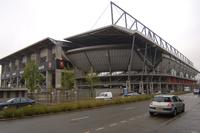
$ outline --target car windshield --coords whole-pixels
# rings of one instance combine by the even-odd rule
[[[100,93],[99,97],[100,96],[105,96],[105,93]]]
[[[103,92],[98,95],[100,96],[106,96],[104,97],[108,96],[108,94],[104,92]]]
[[[15,99],[16,98],[13,98],[8,100],[5,102],[9,103]]]
[[[163,97],[159,96],[161,97],[154,97],[153,101],[160,102],[171,102],[171,101],[170,97]]]

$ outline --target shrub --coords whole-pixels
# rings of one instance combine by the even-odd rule
[[[15,117],[16,109],[12,108],[10,108],[5,110],[4,110],[2,115],[4,119],[5,118],[14,118]]]

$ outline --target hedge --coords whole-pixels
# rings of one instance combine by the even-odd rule
[[[35,104],[37,105],[28,106],[16,109],[17,108],[9,108],[4,110],[0,112],[0,119],[10,119],[21,118],[29,116],[35,116],[45,114],[61,112],[77,110],[92,108],[100,107],[103,106],[108,105],[123,104],[133,102],[148,100],[152,98],[152,96],[150,95],[138,95],[140,96],[126,97],[121,98],[117,98],[110,100],[89,100],[73,102],[69,102],[51,105]]]

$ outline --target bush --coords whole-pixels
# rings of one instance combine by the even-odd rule
[[[11,118],[15,117],[15,112],[16,114],[17,110],[13,108],[8,108],[10,109],[5,109],[7,110],[3,111],[2,117],[3,115],[3,118]]]
[[[151,99],[152,96],[148,95],[142,95],[138,96],[128,97],[121,98],[117,98],[110,100],[104,101],[106,100],[88,100],[76,102],[71,102],[59,104],[51,105],[44,105],[40,104],[31,106],[27,106],[22,108],[17,109],[13,108],[10,108],[0,112],[0,118],[21,118],[25,116],[31,116],[43,114],[54,113],[60,112],[77,110],[91,108],[99,107],[107,105],[123,104],[133,102],[147,100]]]

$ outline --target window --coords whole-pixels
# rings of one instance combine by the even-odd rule
[[[40,60],[40,64],[44,63],[45,61],[46,63],[46,57],[41,57]]]
[[[26,63],[25,65],[25,63],[21,63],[21,67],[24,68],[25,68]]]
[[[6,72],[5,71],[5,67],[6,67],[4,63],[2,66],[2,73]]]
[[[0,92],[0,98],[3,98],[3,92]]]
[[[57,59],[55,58],[55,54],[52,54],[52,60],[53,60]]]
[[[158,96],[160,97],[154,97],[153,101],[160,102],[171,102],[171,101],[170,97],[164,97]]]
[[[28,99],[22,98],[21,97],[21,102],[24,103],[28,101]]]
[[[17,96],[15,97],[19,97],[19,91],[16,91],[15,95]]]
[[[14,103],[20,103],[21,99],[20,98],[16,98],[11,102]]]
[[[25,97],[25,92],[23,90],[21,93],[22,98],[23,97]]]
[[[10,92],[8,90],[7,94],[7,98],[10,98]]]
[[[173,101],[173,102],[177,102],[179,100],[174,96],[172,97]]]
[[[183,101],[178,97],[176,97],[177,101],[181,101],[179,102]]]
[[[7,101],[9,103],[20,103],[20,98],[13,98]]]

